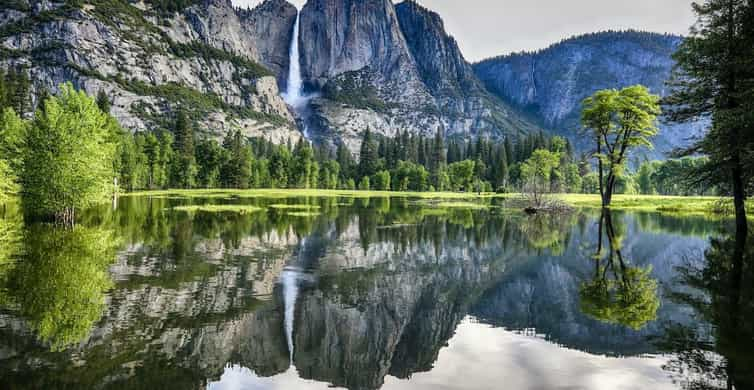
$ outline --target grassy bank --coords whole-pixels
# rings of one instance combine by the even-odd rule
[[[337,190],[294,189],[259,189],[241,190],[211,189],[209,190],[169,190],[136,192],[127,194],[124,196],[190,197],[227,198],[252,198],[256,197],[277,198],[310,197],[340,197],[359,198],[382,197],[395,197],[461,201],[472,203],[477,200],[502,199],[521,199],[521,194],[467,193],[445,192],[401,192],[379,191]],[[671,196],[641,195],[615,195],[611,209],[684,214],[732,214],[731,200],[717,197],[693,197]],[[585,194],[555,194],[554,197],[574,207],[581,208],[601,208],[601,201],[599,195]],[[750,215],[754,217],[754,204],[749,203],[748,208]]]

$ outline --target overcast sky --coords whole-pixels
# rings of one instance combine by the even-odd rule
[[[466,58],[471,61],[522,50],[536,50],[573,35],[610,29],[637,29],[658,32],[685,34],[694,20],[689,0],[478,0],[418,0],[421,4],[439,13],[445,21],[447,30],[457,39]],[[239,6],[255,5],[262,0],[232,0]],[[300,8],[306,0],[290,1]]]

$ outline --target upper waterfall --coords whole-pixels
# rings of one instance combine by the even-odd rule
[[[301,73],[299,47],[300,15],[300,11],[296,18],[290,49],[290,59],[286,90],[283,95],[284,101],[297,110],[300,108],[306,103],[303,92],[303,81]]]
[[[299,44],[300,28],[300,18],[301,14],[299,10],[297,14],[292,36],[289,54],[290,58],[289,63],[289,69],[287,81],[286,90],[282,95],[285,102],[294,109],[294,112],[301,117],[310,97],[305,95],[303,88],[303,79],[301,73]],[[306,124],[304,124],[303,134],[306,139],[310,138]]]

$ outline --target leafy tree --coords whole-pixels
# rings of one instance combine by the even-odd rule
[[[148,180],[149,172],[147,161],[147,157],[143,150],[144,144],[144,137],[140,135],[136,136],[124,135],[118,145],[120,159],[119,180],[120,186],[130,191],[138,189],[145,188]]]
[[[578,193],[582,191],[582,187],[583,181],[582,177],[579,172],[579,168],[577,164],[571,163],[560,167],[563,172],[562,175],[564,178],[566,189],[569,193]]]
[[[455,191],[461,190],[468,191],[472,191],[474,174],[475,163],[469,159],[451,164],[448,168],[450,178],[451,186]]]
[[[17,193],[18,189],[18,180],[17,173],[21,168],[22,144],[28,125],[28,123],[17,116],[12,108],[6,108],[0,117],[0,203],[5,203],[10,195]]]
[[[410,162],[400,161],[391,178],[391,184],[399,191],[426,191],[428,188],[429,172],[423,166]]]
[[[638,177],[638,183],[641,194],[649,195],[655,193],[655,189],[652,180],[652,176],[654,173],[656,168],[656,164],[649,162],[644,162],[640,167],[637,173]]]
[[[652,147],[650,139],[658,133],[656,119],[660,112],[658,96],[650,94],[646,87],[638,85],[619,90],[603,90],[584,100],[582,112],[582,122],[585,128],[589,130],[596,147],[594,156],[598,162],[598,170],[600,191],[603,207],[609,207],[618,178],[622,175],[628,155],[632,149],[639,147]]]
[[[521,177],[525,184],[524,189],[535,207],[542,207],[545,203],[544,195],[551,192],[551,176],[553,171],[559,167],[560,161],[560,155],[545,149],[537,149],[532,156],[521,165]]]
[[[44,110],[38,110],[32,124],[26,133],[23,157],[23,172],[21,180],[23,186],[22,199],[25,213],[34,217],[53,217],[60,222],[73,223],[76,209],[83,209],[107,200],[112,191],[114,176],[112,169],[116,146],[112,141],[112,134],[116,132],[116,123],[96,106],[95,101],[83,92],[76,91],[71,84],[62,84],[60,96],[45,101]]]
[[[389,191],[391,188],[391,177],[390,172],[384,170],[376,173],[371,181],[373,183],[372,187],[376,190],[383,191]]]
[[[751,114],[754,110],[754,50],[751,45],[754,40],[754,3],[744,0],[707,0],[692,4],[697,17],[697,22],[674,56],[678,66],[670,84],[673,92],[664,102],[668,116],[674,122],[684,122],[701,118],[710,118],[712,122],[711,128],[691,147],[684,154],[702,153],[709,156],[709,161],[697,174],[699,181],[711,186],[717,186],[733,196],[736,222],[742,243],[746,241],[748,229],[745,204],[754,175],[754,118]]]
[[[369,191],[371,187],[370,186],[370,181],[368,176],[364,176],[360,181],[359,184],[358,189],[362,191]]]
[[[0,204],[3,204],[8,201],[9,197],[14,194],[18,191],[18,187],[16,183],[17,179],[15,175],[12,171],[8,162],[4,160],[0,160]]]

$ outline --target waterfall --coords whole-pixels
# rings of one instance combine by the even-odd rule
[[[286,90],[283,94],[283,98],[286,103],[293,108],[294,112],[298,115],[303,115],[303,111],[306,107],[308,103],[309,97],[304,94],[303,87],[303,81],[301,73],[299,40],[300,30],[300,10],[297,14],[292,37],[289,54],[289,69]],[[308,128],[304,123],[304,137],[309,140]]]

